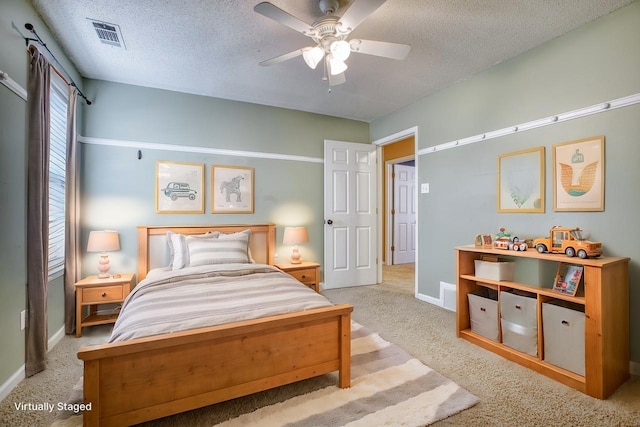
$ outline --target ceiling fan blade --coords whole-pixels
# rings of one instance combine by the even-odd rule
[[[407,56],[411,48],[409,45],[386,42],[367,40],[354,39],[349,41],[352,51],[359,53],[378,56],[398,60],[404,60]]]
[[[311,26],[307,24],[290,14],[268,2],[263,2],[258,4],[254,7],[254,11],[305,35],[308,35],[311,31]]]
[[[300,49],[293,51],[261,62],[260,61],[259,65],[264,66],[268,66],[272,65],[292,59],[299,56],[303,54],[303,49]]]
[[[381,6],[387,0],[355,0],[346,12],[342,16],[338,22],[342,24],[341,31],[351,32],[367,18],[371,14]]]

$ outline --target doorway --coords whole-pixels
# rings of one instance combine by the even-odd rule
[[[411,286],[413,293],[417,296],[417,263],[413,262],[393,265],[393,254],[391,250],[394,235],[393,231],[394,225],[392,218],[393,200],[397,198],[393,190],[393,181],[389,178],[394,164],[413,162],[414,170],[412,184],[417,189],[417,182],[418,170],[416,162],[417,128],[411,128],[397,134],[373,142],[378,148],[379,156],[382,160],[380,164],[380,193],[381,197],[380,209],[381,213],[379,225],[380,235],[379,244],[379,256],[381,260],[379,264],[379,284],[394,280],[394,270],[402,269],[405,283],[408,276],[413,278]],[[405,195],[406,201],[411,203],[411,208],[415,213],[415,218],[411,222],[410,238],[404,243],[410,243],[415,250],[413,256],[414,260],[417,259],[418,212],[417,203],[417,193],[408,189],[408,193],[414,192],[414,196]]]
[[[416,236],[415,232],[416,222],[416,204],[417,198],[416,185],[415,162],[412,157],[411,160],[398,159],[398,162],[390,161],[388,167],[387,199],[390,205],[387,211],[387,229],[389,233],[387,248],[386,264],[393,265],[415,263]]]

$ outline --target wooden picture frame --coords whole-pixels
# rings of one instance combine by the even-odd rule
[[[204,214],[204,163],[191,163],[167,161],[156,161],[156,168],[155,191],[155,212],[163,214]]]
[[[211,212],[220,214],[225,213],[254,213],[254,169],[249,167],[222,165],[211,165]]]
[[[497,211],[504,213],[545,213],[545,147],[536,148],[498,155],[497,176]]]
[[[583,273],[584,267],[580,265],[569,264],[565,263],[559,263],[558,270],[554,282],[553,291],[561,294],[575,296],[580,286]]]
[[[604,211],[604,176],[605,164],[604,149],[605,141],[603,135],[553,145],[554,185],[554,211]]]

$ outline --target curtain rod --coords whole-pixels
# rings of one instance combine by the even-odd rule
[[[52,58],[66,75],[66,78],[58,73],[70,86],[75,87],[79,94],[85,101],[87,105],[91,105],[92,103],[83,93],[60,62],[56,58],[51,51],[40,37],[36,32],[32,24],[26,22],[25,28],[33,34],[35,38],[25,38],[26,43],[28,46],[30,41],[34,41],[38,43],[44,47]]]

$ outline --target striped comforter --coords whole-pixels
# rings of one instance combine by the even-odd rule
[[[262,264],[225,264],[183,268],[182,270],[157,272],[140,282],[124,302],[119,316],[113,330],[110,343],[137,338],[276,315],[330,306],[332,305],[326,298],[274,267]]]

